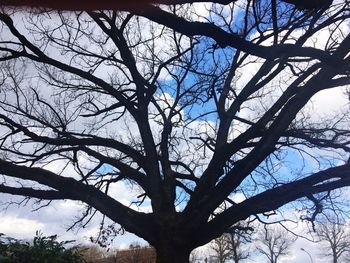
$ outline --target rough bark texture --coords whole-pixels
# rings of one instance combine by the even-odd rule
[[[157,254],[157,258],[156,262],[159,263],[189,263],[190,251],[181,247],[176,247],[164,245],[165,243],[166,245],[167,240],[164,240],[164,244],[163,245],[159,245],[156,249]]]

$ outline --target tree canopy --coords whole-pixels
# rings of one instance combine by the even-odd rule
[[[157,262],[187,262],[191,250],[210,241],[241,222],[278,209],[289,203],[303,201],[303,218],[313,221],[326,203],[333,200],[333,190],[350,185],[348,156],[350,141],[348,95],[350,38],[349,31],[350,1],[312,1],[278,0],[264,1],[241,0],[237,1],[205,1],[166,1],[144,2],[139,5],[120,5],[114,10],[53,10],[48,8],[22,9],[3,7],[0,13],[0,172],[1,176],[0,192],[51,201],[65,199],[81,201],[89,207],[82,220],[91,212],[98,211],[127,230],[143,238],[157,249]],[[317,108],[317,94],[337,94],[337,101]],[[134,196],[128,203],[118,197],[118,185],[129,185]]]

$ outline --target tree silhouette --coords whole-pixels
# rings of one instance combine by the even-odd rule
[[[350,185],[349,165],[346,161],[349,150],[349,121],[346,106],[320,119],[309,102],[319,92],[333,90],[334,94],[345,93],[350,80],[349,65],[350,37],[348,33],[349,1],[323,3],[315,7],[299,7],[296,1],[259,1],[243,0],[209,5],[190,5],[196,1],[158,2],[165,4],[119,5],[117,11],[79,11],[71,12],[37,9],[24,11],[4,7],[1,11],[0,58],[0,156],[1,192],[51,201],[65,199],[81,201],[89,207],[80,222],[98,211],[127,230],[143,238],[156,248],[158,262],[187,262],[191,250],[219,236],[239,221],[275,210],[291,202],[302,200],[309,213],[306,218],[314,219],[324,203],[332,197],[332,190]],[[118,186],[130,184],[133,196],[128,205],[118,198]],[[236,196],[245,196],[238,202]]]
[[[350,235],[348,230],[348,226],[338,218],[332,218],[325,219],[320,222],[318,222],[316,231],[318,238],[322,243],[323,250],[323,255],[332,258],[333,263],[341,262],[341,259],[345,260],[348,256],[350,251],[349,249],[350,243]]]
[[[227,260],[231,260],[235,263],[239,263],[249,258],[250,254],[247,250],[248,247],[243,245],[251,241],[251,237],[250,239],[251,231],[246,230],[234,229],[229,232],[230,233],[225,233],[221,236],[211,241],[210,247],[213,252],[212,258],[213,258],[218,262],[226,262]]]
[[[231,255],[230,245],[228,241],[228,236],[225,234],[211,241],[210,246],[211,250],[214,252],[212,256],[212,258],[216,261],[214,262],[223,263],[230,259]]]
[[[295,238],[286,230],[281,228],[271,227],[266,226],[261,230],[259,239],[260,243],[257,246],[257,250],[264,256],[267,258],[269,263],[278,263],[281,257],[287,255],[290,251],[290,246],[295,242]]]
[[[246,245],[252,241],[251,237],[252,231],[251,231],[244,229],[234,229],[228,233],[229,240],[228,241],[230,245],[231,255],[231,259],[232,259],[234,263],[239,263],[243,262],[248,259],[251,255],[249,252],[249,247]]]

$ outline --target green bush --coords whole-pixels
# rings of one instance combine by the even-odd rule
[[[74,241],[69,241],[57,242],[57,235],[47,236],[43,236],[41,232],[37,232],[32,242],[25,242],[13,239],[14,238],[4,238],[3,236],[1,241],[0,239],[0,263],[68,263],[80,263],[85,262],[82,257],[77,248],[73,247],[68,249],[64,247]],[[0,234],[0,237],[4,235]]]

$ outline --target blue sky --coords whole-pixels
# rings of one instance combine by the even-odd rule
[[[55,202],[49,207],[42,208],[40,211],[32,211],[35,207],[30,204],[26,206],[10,206],[0,214],[0,232],[3,232],[10,236],[21,238],[30,238],[34,235],[36,230],[41,230],[46,234],[54,234],[58,233],[62,239],[76,239],[80,242],[86,242],[91,235],[96,233],[98,225],[98,220],[94,221],[86,229],[82,229],[78,232],[65,232],[65,230],[71,223],[73,218],[81,214],[81,207],[74,202],[66,201],[61,202]],[[316,96],[312,106],[314,111],[321,115],[329,113],[329,109],[343,108],[348,106],[348,102],[346,97],[341,91],[333,92],[326,91]],[[315,259],[319,254],[318,246],[301,239],[294,244],[292,255],[280,263],[301,263],[308,262],[308,255],[304,252],[300,250],[301,247],[309,251]],[[294,152],[288,150],[287,155],[281,168],[280,174],[288,178],[289,170],[282,166],[288,163],[288,167],[293,167],[297,164],[301,164],[301,158]],[[136,240],[140,240],[131,234],[127,234],[117,238],[115,241],[115,247],[125,247]],[[115,194],[119,198],[126,202],[131,198],[130,191],[127,185],[119,184]],[[210,101],[205,104],[199,103],[190,111],[184,113],[188,114],[198,114],[203,110],[207,110],[214,107],[213,101]],[[313,170],[313,164],[311,159],[305,165],[306,172]],[[190,75],[186,81],[186,85],[194,84],[195,79]],[[215,120],[215,115],[209,115],[206,120],[212,121]],[[254,68],[247,68],[247,73],[254,74]],[[6,195],[2,199],[3,202],[9,198],[14,198]],[[219,56],[222,51],[217,51],[216,56]],[[166,93],[171,90],[165,89]],[[148,208],[146,203],[144,209]],[[325,161],[320,159],[322,164]],[[174,95],[170,91],[169,95]],[[300,231],[304,231],[303,226]],[[212,54],[207,54],[208,57]]]

